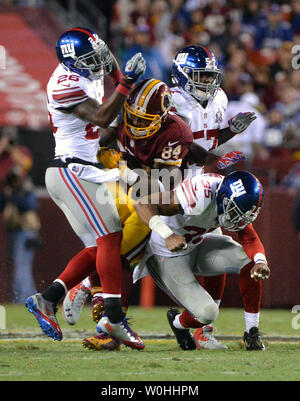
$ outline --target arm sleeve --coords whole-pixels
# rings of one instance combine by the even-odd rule
[[[243,230],[238,232],[239,241],[243,247],[245,252],[249,258],[249,259],[254,260],[254,256],[258,253],[265,255],[265,250],[263,245],[261,241],[252,224],[250,224]]]

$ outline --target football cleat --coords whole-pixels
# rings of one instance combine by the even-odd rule
[[[175,308],[171,308],[167,313],[167,317],[171,328],[173,332],[180,347],[184,350],[195,350],[196,348],[196,343],[194,338],[190,330],[188,329],[180,329],[176,328],[173,324],[174,318],[175,320],[176,315],[180,314],[180,312]]]
[[[257,327],[253,327],[251,328],[250,328],[249,332],[244,332],[244,335],[243,340],[246,346],[246,350],[260,350],[264,351],[265,347],[262,341],[261,335],[258,328]]]
[[[118,341],[114,339],[110,336],[104,333],[100,333],[99,335],[83,339],[82,344],[85,347],[96,351],[105,350],[110,350],[108,351],[116,350],[120,350],[120,341]]]
[[[211,326],[204,326],[202,327],[197,329],[195,333],[194,334],[195,342],[196,340],[197,349],[227,349],[226,345],[217,341],[215,337],[212,335],[213,327]]]
[[[103,317],[104,311],[104,301],[103,297],[97,294],[98,295],[93,296],[91,301],[92,307],[92,320],[97,323],[98,323],[101,318]]]
[[[61,341],[63,336],[57,320],[55,315],[58,309],[50,302],[45,300],[40,293],[36,294],[31,296],[26,299],[25,305],[29,312],[33,313],[37,320],[43,332],[49,337],[57,341]]]
[[[90,292],[90,290],[80,283],[74,287],[69,291],[64,299],[62,307],[62,314],[64,319],[68,324],[72,325],[76,324],[81,314],[83,307]]]
[[[104,333],[110,335],[114,340],[118,341],[131,348],[140,350],[145,348],[145,345],[138,335],[130,328],[127,321],[129,319],[125,318],[119,323],[111,323],[107,316],[103,316],[100,320],[97,325],[97,332]]]

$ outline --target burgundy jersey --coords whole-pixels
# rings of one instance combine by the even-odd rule
[[[161,164],[169,166],[176,166],[180,167],[183,159],[188,153],[190,144],[193,142],[193,135],[191,129],[180,117],[170,112],[159,130],[153,135],[144,139],[133,139],[127,136],[123,123],[118,126],[118,131],[117,138],[119,149],[124,152],[126,152],[133,156],[144,165],[151,167],[155,164]]]

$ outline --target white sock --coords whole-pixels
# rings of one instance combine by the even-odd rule
[[[91,289],[91,285],[89,277],[86,277],[82,282],[82,283],[86,288]]]
[[[186,329],[186,327],[182,326],[179,320],[179,318],[181,314],[177,314],[174,319],[173,322],[174,327],[176,327],[178,329]]]
[[[246,332],[249,332],[250,328],[253,327],[258,327],[259,323],[259,317],[260,313],[250,313],[245,311],[244,313],[246,329]]]
[[[217,299],[219,300],[214,300],[214,301],[217,305],[219,308],[221,301],[221,299]]]

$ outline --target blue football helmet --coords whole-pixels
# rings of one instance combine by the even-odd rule
[[[67,31],[61,35],[56,44],[56,52],[60,63],[67,68],[81,76],[94,80],[99,79],[112,71],[113,63],[111,52],[105,42],[99,38],[97,34],[90,29],[77,27]]]
[[[218,215],[218,219],[220,226],[229,231],[240,231],[253,222],[257,217],[263,205],[264,194],[262,185],[254,175],[245,171],[236,171],[223,178],[217,190],[217,194],[216,198]]]
[[[214,55],[210,50],[203,46],[192,45],[181,49],[176,55],[172,67],[172,79],[173,83],[181,87],[199,101],[202,102],[214,97],[222,81],[222,73],[218,66],[218,62]]]

